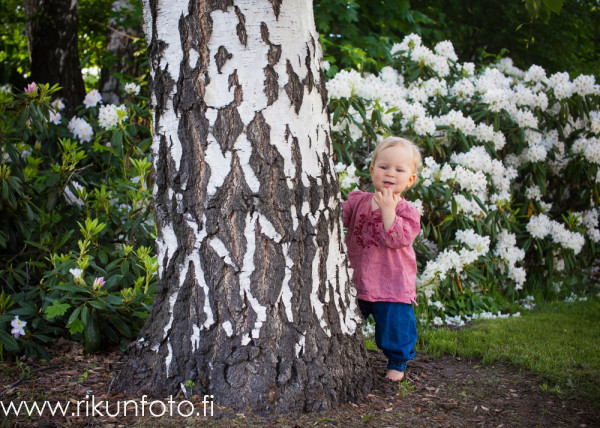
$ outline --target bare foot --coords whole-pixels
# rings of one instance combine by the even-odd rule
[[[387,374],[386,375],[386,379],[389,379],[395,382],[396,382],[400,381],[404,379],[404,372],[402,372],[395,370],[388,370]]]

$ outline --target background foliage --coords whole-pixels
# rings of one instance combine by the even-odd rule
[[[135,39],[131,56],[124,58],[108,50],[110,33],[141,34],[141,2],[132,0],[130,12],[112,11],[113,1],[80,0],[78,42],[87,90],[100,89],[100,76],[114,75],[122,86],[136,81],[142,92],[121,92],[124,116],[108,125],[99,104],[91,101],[77,108],[78,127],[60,115],[58,88],[41,85],[27,88],[29,61],[23,9],[20,0],[4,0],[0,5],[0,85],[7,84],[0,92],[0,353],[15,352],[44,356],[43,343],[64,335],[83,341],[90,352],[104,344],[124,345],[138,333],[152,301],[156,267],[151,199],[150,138],[146,80],[148,72],[144,40]],[[450,38],[458,56],[444,85],[449,87],[464,77],[456,62],[475,61],[478,73],[504,55],[512,56],[515,64],[527,70],[534,62],[550,73],[566,70],[574,77],[581,73],[598,74],[600,33],[598,1],[570,0],[466,2],[419,1],[314,0],[315,16],[331,78],[344,69],[378,73],[385,67],[394,67],[403,77],[402,86],[418,85],[438,77],[434,69],[391,54],[389,50],[409,33],[417,33],[428,47]],[[519,246],[528,251],[523,264],[531,271],[525,290],[552,298],[555,279],[565,285],[565,290],[590,291],[589,282],[581,270],[595,258],[595,249],[589,241],[580,257],[570,254],[565,257],[566,274],[553,271],[553,241],[548,237],[537,241],[527,234],[525,221],[540,210],[540,204],[517,192],[513,204],[474,221],[458,213],[457,195],[469,196],[457,183],[435,182],[414,189],[428,211],[423,223],[425,234],[418,247],[421,272],[440,250],[457,245],[456,231],[471,229],[497,240],[499,224],[516,234]],[[381,103],[375,95],[351,92],[346,96],[336,96],[331,100],[338,163],[352,166],[339,169],[343,187],[364,177],[370,149],[381,135],[392,133],[414,135],[414,123],[402,117],[401,109]],[[469,289],[460,276],[447,276],[436,292],[437,306],[420,305],[424,316],[430,320],[520,309],[513,301],[523,296],[493,253],[487,253],[468,272],[469,280],[481,286]],[[589,209],[590,193],[582,196],[567,185],[571,179],[591,189],[597,203],[597,186],[590,176],[595,170],[579,155],[564,176],[548,173],[545,165],[526,165],[519,169],[519,181],[536,183],[545,193],[562,198],[551,216],[573,231],[585,231],[569,212]],[[525,151],[524,129],[504,112],[491,114],[481,98],[466,103],[446,95],[433,96],[427,114],[439,116],[455,109],[506,134],[510,144],[501,152],[486,148],[494,160]],[[436,125],[439,136],[416,136],[426,152],[440,163],[447,162],[454,152],[465,152],[476,144],[474,138],[447,125]],[[550,103],[559,106],[559,115],[534,111],[545,130],[565,128],[568,122],[587,118],[597,106],[597,98],[553,99],[549,91]],[[584,128],[565,140],[568,148],[588,129]],[[24,322],[23,334],[9,334],[23,326],[15,321]]]
[[[499,55],[508,54],[519,68],[527,68],[533,64],[542,65],[548,72],[567,71],[574,77],[582,73],[598,75],[600,67],[598,46],[600,42],[600,3],[596,0],[569,0],[531,1],[515,0],[482,2],[473,0],[454,2],[431,0],[412,1],[404,0],[382,1],[352,0],[315,0],[315,17],[327,58],[336,66],[332,72],[348,67],[364,71],[379,71],[389,58],[388,53],[393,43],[399,43],[405,35],[411,33],[419,34],[427,45],[431,45],[444,40],[452,40],[459,60],[487,64],[497,59]]]

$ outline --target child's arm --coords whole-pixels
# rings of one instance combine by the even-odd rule
[[[392,248],[399,248],[409,246],[413,243],[420,230],[420,213],[406,201],[400,201],[399,204],[401,204],[398,210],[394,209],[394,218],[390,226],[386,227],[383,208],[382,211],[382,219],[384,224],[378,228],[376,227],[373,232],[380,245]]]
[[[396,207],[399,201],[400,201],[400,197],[394,195],[390,189],[384,189],[383,192],[378,191],[374,193],[373,199],[380,209],[382,214],[382,218],[383,224],[385,230],[390,230],[391,227],[396,217]]]

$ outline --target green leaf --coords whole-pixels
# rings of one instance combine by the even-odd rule
[[[46,211],[48,212],[52,212],[56,204],[57,200],[57,193],[56,191],[52,191],[48,196],[48,199],[46,205]]]
[[[74,322],[81,312],[85,305],[81,305],[74,310],[70,316],[67,323],[67,327]]]
[[[84,326],[87,325],[89,314],[89,309],[87,305],[82,309],[81,316],[81,320]]]
[[[113,295],[109,294],[103,298],[103,301],[108,304],[117,306],[122,304],[124,302],[123,301],[120,297]]]
[[[12,310],[9,312],[13,315],[26,316],[34,316],[38,313],[34,307],[23,307],[18,309]]]
[[[98,253],[98,257],[100,261],[103,265],[106,265],[108,261],[108,256],[106,252],[102,250],[99,250]]]
[[[122,142],[123,135],[121,131],[122,130],[116,130],[113,135],[111,139],[111,146],[115,148],[120,146]]]
[[[77,319],[71,323],[67,325],[71,334],[82,333],[84,329],[84,325],[81,320]]]
[[[69,284],[64,284],[56,286],[52,288],[58,290],[68,291],[76,293],[83,293],[90,294],[90,291],[86,288],[81,286],[77,286]]]
[[[107,306],[102,302],[98,300],[90,300],[89,303],[89,305],[97,309],[104,310],[102,309],[107,309]]]
[[[110,323],[124,336],[128,338],[132,337],[132,333],[131,330],[127,324],[122,321],[121,317],[117,316],[114,317],[110,319]]]
[[[52,305],[49,306],[45,309],[46,317],[49,320],[55,317],[64,315],[66,312],[71,306],[70,304],[66,303],[59,303],[59,301],[54,301]]]
[[[42,334],[34,334],[35,338],[45,343],[48,343],[54,341],[55,339],[49,336]]]
[[[39,243],[32,241],[25,240],[24,242],[27,243],[27,244],[40,249],[46,252],[49,252],[49,249],[45,246]]]
[[[16,352],[19,350],[19,346],[17,342],[10,334],[5,331],[0,329],[0,344],[4,346],[5,349],[9,352]]]
[[[121,265],[121,272],[124,278],[125,277],[126,277],[129,272],[129,263],[126,261],[124,261]]]

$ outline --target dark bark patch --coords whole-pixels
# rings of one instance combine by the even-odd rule
[[[225,47],[224,46],[220,46],[217,53],[214,57],[215,59],[218,71],[219,74],[223,74],[221,70],[223,66],[227,61],[233,57],[233,55],[229,53]]]
[[[267,98],[267,105],[272,105],[278,98],[279,93],[278,82],[278,75],[270,64],[269,65],[264,68],[265,80],[264,91]]]
[[[256,245],[254,257],[255,270],[251,278],[251,282],[253,285],[253,295],[263,304],[268,305],[269,308],[273,306],[277,300],[281,291],[281,287],[285,272],[285,261],[280,244],[273,241],[268,237],[261,233],[257,233],[256,240]],[[257,232],[260,232],[260,225],[257,225]]]
[[[291,102],[294,106],[296,114],[298,114],[302,104],[304,91],[304,87],[298,76],[295,72],[291,63],[288,59],[287,62],[287,66],[288,82],[284,88]]]
[[[232,106],[228,106],[219,110],[217,118],[213,127],[213,135],[221,147],[223,154],[233,149],[235,142],[243,130],[244,125],[236,108]]]
[[[320,80],[317,86],[317,89],[321,97],[322,106],[322,110],[328,109],[329,102],[328,101],[328,96],[326,86],[325,87],[326,77],[324,71],[319,66],[320,74]],[[330,147],[330,145],[327,146]]]
[[[269,45],[269,51],[267,55],[268,64],[273,66],[279,62],[281,55],[281,45],[273,44],[269,39],[269,31],[267,26],[263,21],[261,24],[261,37],[265,44]]]
[[[275,72],[274,66],[279,62],[281,55],[281,46],[273,44],[269,39],[269,31],[267,26],[263,21],[261,24],[261,37],[264,42],[269,45],[269,50],[267,54],[268,65],[264,68],[265,78],[265,87],[264,91],[268,100],[268,105],[272,105],[278,98],[279,93],[278,80],[278,73]]]
[[[200,89],[190,74],[185,75],[191,77],[185,77],[181,80],[179,85],[181,89],[177,91],[177,93],[174,97],[174,105],[176,105],[180,111],[189,111],[200,106],[197,105],[203,101],[199,91]]]
[[[233,106],[238,106],[241,104],[243,96],[242,87],[239,83],[237,74],[237,70],[233,70],[235,71],[229,76],[228,81],[228,88],[230,91],[232,87],[235,87],[234,94],[234,99],[231,104]]]
[[[310,36],[310,42],[312,46],[312,51],[315,52],[316,52],[316,48],[317,49],[314,37],[311,34]]]
[[[337,180],[331,178],[336,177],[336,172],[331,170],[330,166],[332,165],[327,161],[328,157],[325,153],[322,153],[323,165],[322,163],[323,197],[325,201],[329,201],[332,196],[334,200],[338,199],[336,197],[338,190],[339,185]],[[329,207],[327,208],[331,209],[334,207]]]
[[[271,2],[276,19],[278,19],[280,13],[282,1],[284,0],[268,0]]]
[[[239,23],[236,27],[237,34],[240,41],[243,46],[247,47],[247,34],[245,26],[245,17],[241,12],[240,10],[236,5],[235,10],[236,14],[238,18]]]
[[[155,110],[156,123],[154,124],[155,132],[159,132],[160,128],[160,120],[169,103],[170,96],[176,83],[172,78],[167,65],[166,69],[157,69],[154,74],[153,85],[156,89],[154,90],[155,100],[154,108]]]
[[[209,123],[205,116],[206,108],[201,98],[196,98],[194,107],[181,113],[181,125],[178,134],[182,147],[182,155],[179,173],[181,183],[179,191],[183,193],[186,206],[186,212],[199,224],[199,230],[205,226],[201,222],[204,206],[199,202],[205,199],[205,195],[210,174],[210,169],[204,160],[204,152],[206,148]],[[195,91],[199,89],[194,85]],[[180,131],[184,129],[189,132]],[[189,81],[185,78],[184,82]]]
[[[307,52],[305,58],[305,65],[307,69],[307,74],[304,80],[303,79],[303,84],[307,86],[309,94],[312,90],[314,85],[314,79],[311,66],[311,52],[307,45]]]
[[[233,0],[206,0],[206,6],[207,10],[209,13],[215,10],[221,10],[226,13],[228,7],[233,6],[234,2]]]
[[[280,153],[270,142],[270,128],[261,113],[257,113],[247,128],[248,139],[252,144],[252,154],[249,163],[261,181],[260,194],[261,213],[273,215],[267,218],[275,227],[280,234],[285,234],[290,228],[289,221],[282,220],[281,215],[289,211],[289,206],[292,196],[287,186],[287,181],[284,172],[284,160]]]
[[[317,183],[316,178],[312,177],[308,177],[310,184],[310,189],[314,189],[310,193],[310,209],[312,213],[316,215],[320,205],[320,201],[322,200],[323,195],[322,190]]]
[[[163,136],[160,140],[158,152],[154,154],[157,158],[154,163],[154,171],[155,183],[158,187],[158,191],[155,197],[155,222],[159,228],[166,222],[169,220],[168,210],[166,209],[168,198],[168,165],[166,161],[168,154],[167,142],[165,137]]]

